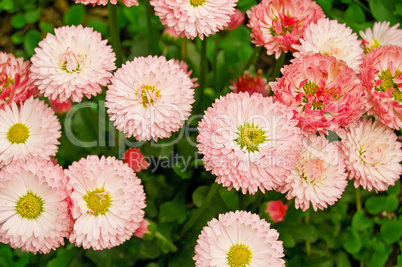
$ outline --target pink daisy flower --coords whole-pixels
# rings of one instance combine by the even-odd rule
[[[55,35],[49,33],[45,39],[39,42],[39,48],[34,49],[36,53],[31,59],[32,63],[31,72],[39,91],[51,100],[57,100],[64,103],[69,98],[74,102],[81,102],[84,95],[88,98],[102,92],[102,87],[107,85],[112,76],[111,71],[115,70],[115,56],[110,45],[106,45],[107,40],[102,40],[101,34],[88,27],[83,28],[80,24],[79,26],[66,26],[55,29]]]
[[[305,27],[312,22],[315,22],[319,19],[324,17],[324,14],[320,6],[311,0],[264,0],[247,12],[249,19],[248,27],[252,29],[251,37],[255,40],[251,41],[258,46],[263,46],[267,49],[267,54],[271,55],[275,53],[275,57],[278,59],[282,52],[293,51],[292,45],[298,43],[303,34]]]
[[[4,110],[0,110],[0,166],[8,164],[12,161],[18,159],[31,155],[31,156],[43,158],[48,160],[55,155],[58,149],[57,145],[59,144],[58,139],[61,135],[61,126],[52,109],[42,100],[30,98],[18,107],[13,101],[10,107],[6,106]]]
[[[148,168],[149,164],[145,159],[143,154],[141,153],[139,148],[129,148],[125,153],[123,157],[125,163],[126,163],[136,172],[140,172],[141,170],[145,170]]]
[[[366,53],[380,46],[391,45],[402,47],[402,29],[399,29],[399,23],[395,24],[394,26],[390,27],[390,22],[385,21],[383,22],[375,22],[373,28],[367,28],[365,32],[361,31],[359,33],[363,40],[362,45]]]
[[[98,5],[102,5],[104,6],[108,4],[109,1],[112,4],[117,4],[118,1],[116,0],[75,0],[75,3],[81,3],[86,5],[88,4],[92,4],[93,6]],[[130,7],[134,5],[137,6],[139,5],[137,0],[120,0],[128,7]]]
[[[239,266],[262,267],[270,266],[275,267],[285,267],[285,261],[280,258],[284,257],[282,241],[278,241],[279,233],[274,229],[270,228],[270,224],[255,214],[244,211],[238,211],[219,214],[218,220],[214,218],[202,230],[198,238],[194,256],[195,266],[204,267],[233,266]]]
[[[295,204],[296,208],[301,208],[304,212],[309,208],[311,203],[314,210],[327,208],[328,205],[333,205],[341,196],[347,185],[347,175],[345,171],[345,165],[343,155],[340,146],[340,142],[333,142],[329,143],[327,139],[323,136],[317,136],[313,133],[304,138],[302,150],[296,168],[292,170],[291,174],[287,176],[284,186],[279,190],[283,193],[288,192],[286,196],[287,199],[295,198]]]
[[[70,201],[68,196],[69,192],[65,189],[68,179],[64,174],[63,170],[59,165],[55,165],[49,161],[37,158],[31,157],[26,160],[17,160],[5,167],[0,172],[0,242],[8,244],[13,248],[19,248],[23,251],[37,253],[47,253],[55,249],[64,244],[64,237],[68,238],[72,227],[72,220],[68,209]]]
[[[285,204],[280,200],[275,200],[277,201],[269,201],[267,204],[267,208],[265,209],[265,213],[267,213],[269,217],[269,219],[273,221],[274,222],[280,222],[284,221],[284,217],[285,217],[288,206]]]
[[[150,0],[150,4],[154,6],[155,13],[160,19],[164,26],[174,29],[177,35],[179,35],[183,38],[193,39],[198,36],[202,39],[206,36],[212,35],[221,30],[230,22],[231,16],[235,11],[235,8],[237,0],[222,0],[218,1],[212,0],[178,0],[174,1],[170,0]]]
[[[284,66],[281,70],[283,74],[283,78],[277,78],[277,82],[270,82],[270,86],[276,95],[277,100],[293,109],[295,116],[300,122],[302,129],[306,131],[326,133],[327,130],[336,131],[342,126],[346,126],[356,120],[361,116],[363,103],[361,82],[354,71],[346,65],[345,61],[339,61],[333,56],[317,54],[305,54],[293,60],[292,64]]]
[[[145,194],[142,185],[132,169],[121,161],[117,160],[113,157],[103,157],[99,159],[98,156],[89,156],[71,164],[71,165],[65,172],[70,179],[67,187],[73,190],[71,195],[72,205],[71,210],[74,221],[74,227],[70,237],[70,241],[86,249],[100,250],[117,246],[130,239],[139,226],[144,217],[145,199]]]
[[[111,119],[118,130],[123,131],[127,137],[134,136],[138,141],[146,140],[170,137],[172,132],[178,131],[183,125],[185,120],[189,117],[192,107],[191,105],[194,101],[194,85],[187,71],[183,70],[182,67],[173,60],[168,60],[164,57],[156,57],[149,56],[145,58],[143,57],[134,58],[134,60],[125,64],[115,72],[112,82],[106,93],[106,106]]]
[[[367,99],[367,105],[366,107],[369,115],[375,114],[379,118],[380,122],[391,128],[396,129],[402,128],[402,48],[394,46],[382,46],[369,52],[365,58],[360,72],[362,81],[365,88],[365,95]]]
[[[33,80],[30,76],[30,65],[29,61],[23,61],[23,58],[17,58],[12,54],[0,52],[0,109],[4,109],[5,106],[9,105],[13,102],[19,104],[23,102],[30,97],[37,93],[37,87],[33,84]]]
[[[270,92],[270,88],[268,84],[266,79],[261,77],[262,71],[263,70],[259,69],[256,74],[256,77],[251,76],[249,72],[248,71],[244,71],[243,75],[238,77],[236,82],[231,81],[232,85],[228,86],[232,91],[236,93],[243,92],[248,92],[250,95],[254,93],[260,93],[264,96],[268,96]]]
[[[60,114],[60,115],[68,112],[73,106],[71,100],[68,99],[68,100],[64,102],[60,102],[56,100],[49,100],[50,104],[50,105],[56,114]]]
[[[296,57],[300,56],[300,54],[306,54],[310,52],[323,54],[324,55],[331,55],[340,60],[344,60],[348,66],[358,73],[364,54],[363,49],[360,47],[361,41],[359,41],[357,35],[353,33],[351,28],[347,27],[346,24],[340,24],[335,20],[330,20],[327,18],[321,18],[315,23],[310,23],[306,28],[303,36],[300,40],[301,45],[297,44],[291,46],[299,52],[292,53]]]
[[[204,155],[203,160],[206,170],[212,170],[212,174],[217,175],[216,182],[230,189],[234,188],[238,191],[241,187],[243,194],[248,192],[254,194],[259,189],[263,192],[274,189],[282,183],[288,173],[295,165],[301,146],[301,133],[296,120],[292,119],[293,113],[283,105],[278,102],[273,102],[271,97],[264,97],[260,94],[249,95],[248,93],[231,93],[216,100],[212,107],[208,108],[198,126],[199,134],[197,138],[199,152]]]
[[[393,130],[381,124],[377,121],[373,122],[367,119],[363,119],[346,129],[342,136],[342,148],[346,157],[346,169],[348,170],[350,179],[354,179],[354,184],[356,188],[360,185],[365,189],[370,191],[374,188],[377,191],[386,191],[389,185],[394,185],[402,174],[402,166],[400,163],[402,160],[401,142],[397,141],[397,137]]]
[[[150,224],[148,220],[147,219],[143,219],[140,223],[140,225],[134,233],[135,236],[139,238],[143,238],[145,235],[146,234],[150,233],[150,230],[148,228],[149,224]]]

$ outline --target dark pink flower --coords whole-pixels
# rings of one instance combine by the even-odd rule
[[[72,107],[72,103],[70,99],[68,99],[64,102],[60,102],[57,100],[52,100],[50,99],[49,101],[51,106],[56,114],[60,114],[67,113]]]
[[[284,217],[286,214],[287,208],[288,208],[286,204],[283,204],[281,200],[277,200],[275,201],[270,201],[267,203],[267,207],[265,211],[269,215],[270,219],[274,222],[279,222],[284,221]]]
[[[262,72],[263,71],[259,69],[257,72],[256,77],[251,76],[248,71],[245,71],[243,75],[238,77],[237,81],[235,82],[231,81],[232,85],[230,87],[231,90],[236,93],[243,92],[247,92],[251,95],[254,93],[260,93],[264,96],[268,96],[270,91],[270,88],[268,84],[266,79],[261,77]]]
[[[128,164],[135,172],[140,172],[141,170],[145,170],[148,168],[149,164],[145,159],[143,154],[141,153],[139,148],[131,148],[127,150],[124,156],[124,162]]]

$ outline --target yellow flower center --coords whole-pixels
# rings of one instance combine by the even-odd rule
[[[80,71],[84,63],[85,57],[85,56],[74,51],[73,51],[68,47],[65,53],[61,54],[60,57],[60,65],[63,70],[69,73]]]
[[[21,143],[25,143],[29,136],[29,130],[27,126],[21,123],[17,123],[10,127],[10,128],[7,134],[7,137],[10,143],[11,142],[12,144],[16,143],[18,144]]]
[[[379,40],[374,39],[374,44],[367,49],[368,48],[363,49],[366,50],[363,52],[367,53],[375,48],[379,47],[382,45],[377,41]]]
[[[111,205],[111,200],[110,193],[105,191],[104,187],[100,189],[97,189],[87,193],[83,198],[85,201],[90,212],[89,213],[95,216],[100,215],[98,214],[104,215],[109,209]]]
[[[231,267],[246,267],[246,265],[250,263],[252,255],[250,248],[242,244],[236,244],[238,245],[233,245],[230,249],[227,255],[228,265]]]
[[[402,93],[398,87],[398,86],[394,81],[395,78],[399,76],[402,72],[396,68],[394,77],[391,73],[390,69],[385,70],[387,71],[382,71],[380,75],[378,75],[378,78],[383,81],[382,82],[378,87],[375,87],[375,90],[382,92],[386,92],[389,88],[393,88],[392,97],[397,101],[401,103],[402,101]]]
[[[36,219],[43,211],[43,206],[44,202],[43,199],[30,191],[28,191],[24,196],[19,199],[17,203],[16,210],[19,215],[24,218],[31,219]]]
[[[143,104],[144,107],[146,107],[150,104],[154,104],[158,99],[160,95],[160,91],[155,88],[155,86],[151,85],[143,85],[137,92],[137,97],[139,102]]]
[[[199,6],[204,4],[206,0],[190,0],[189,2],[191,3],[189,4],[195,7]]]
[[[255,125],[253,124],[255,123],[250,124],[247,122],[242,125],[238,127],[239,132],[237,133],[239,137],[234,140],[240,147],[242,150],[245,146],[247,150],[247,151],[252,152],[258,151],[258,146],[262,143],[266,141],[266,136],[264,135],[265,133],[262,129]]]

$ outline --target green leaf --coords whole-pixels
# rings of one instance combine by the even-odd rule
[[[108,249],[102,250],[97,250],[97,251],[90,249],[92,250],[87,250],[84,255],[99,267],[107,266],[111,266],[112,254],[112,250]]]
[[[0,11],[3,10],[7,11],[7,12],[11,13],[11,12],[14,8],[14,0],[4,0],[0,1]]]
[[[336,255],[335,257],[336,267],[352,267],[352,266],[349,260],[348,256],[345,252],[341,251],[339,251]]]
[[[39,22],[39,27],[42,32],[45,33],[52,33],[53,35],[54,31],[54,25],[48,22],[42,21]]]
[[[22,44],[24,39],[19,33],[16,33],[12,35],[11,38],[12,42],[15,44]]]
[[[178,160],[173,166],[173,170],[180,178],[185,179],[189,179],[192,175],[192,170],[193,169],[189,168],[188,164],[187,164],[181,160]]]
[[[192,196],[192,200],[193,202],[196,207],[200,207],[202,204],[209,190],[209,186],[200,186],[193,192]]]
[[[52,258],[47,264],[46,267],[67,267],[70,261],[75,257],[78,250],[78,248],[71,244],[65,248],[64,247],[57,249],[57,253],[56,257]]]
[[[11,24],[14,28],[19,29],[23,28],[26,24],[26,22],[25,18],[23,14],[20,13],[15,15],[11,18]]]
[[[36,30],[31,30],[25,35],[23,43],[24,49],[28,56],[30,57],[35,54],[34,48],[38,47],[38,43],[42,40],[42,36],[40,32]]]
[[[90,21],[89,19],[86,25],[89,27],[92,27],[95,31],[100,32],[102,36],[107,36],[108,32],[108,31],[107,27],[105,23],[97,19],[91,19]]]
[[[343,245],[343,247],[348,253],[353,254],[357,253],[361,249],[362,245],[358,234],[357,231],[349,227],[348,227],[345,233],[346,236],[344,241],[342,245]]]
[[[392,249],[391,248],[386,246],[385,244],[381,242],[377,242],[374,246],[374,252],[372,255],[369,266],[375,267],[380,266],[385,266],[385,264],[387,261],[389,256],[392,251]]]
[[[387,192],[390,195],[394,195],[398,196],[401,192],[401,182],[398,180],[395,184],[394,186],[389,186]]]
[[[395,11],[393,13],[394,15],[398,15],[402,16],[402,3],[399,3],[395,5]]]
[[[27,11],[24,15],[25,21],[30,24],[36,23],[39,19],[42,10],[41,8],[37,8],[36,10],[31,11]]]
[[[279,237],[279,240],[283,241],[283,246],[286,248],[291,248],[295,246],[296,244],[296,242],[292,236],[293,235],[291,235],[287,233],[281,233]]]
[[[187,212],[186,206],[184,201],[175,200],[163,203],[160,207],[159,216],[159,220],[161,223],[177,221],[180,224],[184,222],[187,216],[186,214]]]
[[[13,262],[13,256],[11,248],[7,245],[3,244],[0,244],[0,266],[3,267],[11,267],[15,266]]]
[[[81,24],[85,15],[85,9],[83,5],[81,4],[73,4],[64,15],[63,18],[64,24],[69,25],[77,25]]]
[[[381,226],[380,232],[382,238],[386,243],[391,244],[399,240],[402,236],[402,223],[399,221],[385,221]]]
[[[369,0],[369,6],[373,16],[377,21],[390,21],[391,25],[398,23],[398,19],[397,17],[393,15],[392,11],[388,9],[385,5],[384,1],[380,0]]]
[[[384,211],[389,212],[395,212],[399,205],[398,196],[396,195],[388,195],[386,198],[386,204],[384,210]]]
[[[277,224],[276,227],[277,230],[280,234],[285,233],[290,234],[295,240],[299,239],[308,241],[312,243],[316,241],[318,237],[318,233],[315,227],[311,224],[308,223],[288,222],[281,224]]]
[[[365,204],[365,207],[368,213],[373,214],[371,215],[377,214],[384,210],[386,206],[386,197],[384,196],[372,196],[368,198]]]
[[[316,1],[322,8],[324,12],[327,12],[332,9],[333,0],[316,0]]]
[[[237,193],[236,190],[233,189],[229,191],[227,188],[220,188],[219,190],[219,194],[222,199],[227,206],[230,210],[238,210],[239,208],[239,198]]]
[[[358,23],[362,23],[366,21],[365,15],[363,11],[359,6],[355,4],[350,4],[346,11],[344,15],[346,20],[351,21]]]
[[[355,230],[360,231],[364,230],[372,226],[373,224],[373,222],[371,220],[364,216],[364,210],[359,210],[361,211],[356,212],[353,217],[352,220],[352,226]]]

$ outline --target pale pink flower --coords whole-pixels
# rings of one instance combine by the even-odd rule
[[[12,54],[8,53],[0,52],[0,109],[4,109],[5,106],[10,106],[12,102],[19,104],[37,93],[37,87],[33,84],[33,80],[30,76],[30,65],[29,61],[23,61],[23,57],[17,58]]]
[[[239,76],[236,82],[231,81],[232,85],[228,86],[232,91],[236,93],[243,92],[248,92],[250,95],[254,93],[260,93],[264,96],[268,96],[270,92],[270,88],[268,84],[266,79],[261,77],[262,71],[263,70],[259,69],[256,74],[256,77],[251,76],[249,72],[245,70],[242,76]]]
[[[206,170],[211,170],[213,174],[217,176],[216,182],[230,189],[234,188],[237,190],[241,189],[244,194],[248,192],[253,195],[258,189],[262,191],[274,189],[283,182],[286,176],[296,163],[301,146],[301,132],[297,126],[297,120],[292,119],[293,114],[290,109],[278,102],[273,102],[272,97],[264,97],[260,94],[237,93],[231,93],[216,100],[212,107],[208,108],[198,126],[199,134],[197,138],[199,152],[204,155],[203,160]]]
[[[10,107],[6,106],[4,110],[0,110],[0,167],[4,164],[9,164],[11,161],[29,156],[40,157],[48,160],[55,155],[58,149],[57,145],[59,144],[58,139],[61,135],[61,127],[60,123],[55,115],[53,110],[42,100],[30,98],[22,104],[18,106],[13,102]]]
[[[317,54],[305,54],[293,60],[292,64],[284,66],[281,70],[283,74],[283,78],[277,78],[277,82],[270,82],[271,89],[275,92],[278,101],[291,107],[303,130],[311,132],[317,132],[326,133],[327,130],[336,131],[342,126],[346,126],[359,118],[363,112],[362,109],[364,102],[362,98],[363,91],[360,80],[352,69],[348,67],[344,61],[339,61],[333,56]]]
[[[245,19],[245,14],[241,11],[237,9],[236,8],[235,13],[234,12],[231,16],[229,24],[225,27],[225,29],[230,31],[235,29],[244,23]]]
[[[361,41],[359,41],[357,35],[353,33],[351,28],[347,27],[346,24],[341,24],[334,20],[330,20],[327,18],[321,18],[315,23],[310,23],[305,29],[303,37],[299,40],[301,44],[292,45],[292,47],[298,51],[292,54],[296,57],[300,56],[300,54],[306,54],[310,52],[315,53],[319,53],[325,55],[331,55],[340,60],[344,60],[348,66],[358,73],[364,54],[363,49],[360,47]]]
[[[195,266],[204,267],[237,266],[264,267],[268,266],[273,267],[285,267],[285,261],[280,258],[284,257],[282,241],[278,241],[279,233],[274,229],[270,228],[271,225],[257,215],[250,212],[242,211],[224,213],[219,215],[218,220],[214,218],[202,230],[198,238],[194,256]]]
[[[73,163],[65,172],[70,179],[67,187],[73,190],[71,195],[72,205],[71,210],[74,221],[74,227],[70,237],[70,242],[87,249],[91,248],[95,250],[109,249],[119,245],[130,238],[138,228],[144,216],[145,200],[145,194],[142,186],[134,171],[126,164],[112,157],[103,157],[99,158],[92,155]]]
[[[343,155],[339,141],[329,143],[327,139],[323,136],[317,136],[313,133],[304,138],[303,143],[303,148],[298,162],[296,166],[288,176],[280,190],[283,193],[288,192],[286,196],[289,199],[295,198],[295,204],[296,208],[301,208],[304,212],[309,208],[311,203],[314,210],[327,208],[328,205],[333,205],[341,196],[347,185],[347,175],[345,171],[345,165]]]
[[[56,100],[49,100],[50,105],[56,114],[62,114],[66,113],[73,107],[72,103],[70,99],[69,99],[64,102],[60,102]]]
[[[202,39],[206,36],[212,35],[221,30],[230,22],[230,16],[234,13],[237,0],[222,0],[218,1],[212,0],[150,0],[150,4],[154,6],[155,13],[160,19],[163,25],[164,25],[175,30],[176,34],[184,38],[193,39],[198,36]]]
[[[86,5],[88,4],[92,4],[93,6],[98,5],[102,5],[104,6],[108,4],[109,1],[112,4],[117,4],[118,1],[116,0],[75,0],[75,3],[81,3]],[[128,7],[134,6],[132,5],[138,6],[138,0],[120,0]]]
[[[148,168],[149,164],[145,159],[143,154],[141,153],[139,148],[129,148],[125,153],[123,157],[124,162],[128,164],[135,172],[140,172],[141,170],[145,170]]]
[[[292,45],[298,43],[300,38],[303,36],[303,31],[308,24],[315,22],[319,19],[324,17],[324,14],[320,6],[315,2],[311,0],[264,0],[246,12],[250,20],[248,26],[252,29],[251,37],[255,40],[251,41],[258,46],[263,46],[267,49],[267,54],[271,55],[275,53],[275,57],[278,59],[282,52],[293,51]]]
[[[139,238],[143,238],[145,234],[150,233],[150,229],[149,231],[148,226],[150,224],[148,220],[144,219],[140,222],[140,225],[134,233],[135,236]]]
[[[72,219],[68,209],[70,201],[66,187],[68,179],[64,174],[63,170],[59,165],[55,165],[49,161],[42,159],[31,157],[26,160],[21,159],[13,162],[0,171],[0,242],[10,245],[13,248],[19,248],[23,251],[37,253],[47,253],[55,249],[64,244],[64,238],[68,238],[72,227]]]
[[[286,214],[287,208],[288,208],[286,204],[284,204],[281,200],[278,200],[274,201],[270,201],[267,203],[267,207],[264,212],[268,214],[270,219],[274,222],[279,222],[284,221],[284,217]]]
[[[367,105],[366,107],[369,115],[375,114],[382,123],[393,129],[400,129],[402,125],[402,47],[391,46],[381,46],[369,52],[365,58],[360,72],[362,81],[365,89],[365,95],[367,99]]]
[[[402,29],[399,29],[399,22],[391,27],[390,26],[390,22],[385,21],[383,22],[375,22],[373,28],[367,28],[365,32],[361,31],[359,33],[363,40],[362,45],[366,53],[372,50],[380,46],[390,45],[394,45],[402,48]]]
[[[115,70],[115,56],[110,45],[106,45],[107,40],[102,40],[101,34],[88,27],[83,28],[81,24],[77,26],[65,26],[55,29],[55,35],[49,33],[43,41],[39,42],[39,48],[35,48],[36,53],[31,59],[32,63],[31,72],[39,91],[51,100],[57,100],[64,103],[69,98],[74,102],[81,102],[84,95],[88,98],[102,92],[102,87],[107,85],[112,76],[111,71]]]
[[[392,129],[380,124],[378,121],[372,122],[373,120],[363,119],[352,125],[346,129],[342,136],[342,148],[345,154],[346,162],[346,169],[348,170],[350,179],[354,179],[354,184],[356,188],[360,185],[365,189],[370,191],[374,188],[377,191],[386,191],[390,185],[394,185],[395,181],[399,180],[402,173],[402,166],[400,163],[402,160],[402,154],[401,145]]]
[[[191,105],[194,101],[194,85],[187,71],[183,70],[182,67],[173,60],[168,60],[164,57],[149,57],[139,57],[125,64],[115,72],[112,82],[106,93],[106,101],[105,106],[108,107],[108,112],[117,129],[124,132],[126,137],[134,136],[138,140],[149,140],[152,138],[156,141],[160,138],[166,138],[171,136],[172,132],[178,131],[183,125],[185,120],[189,117],[192,107]]]

